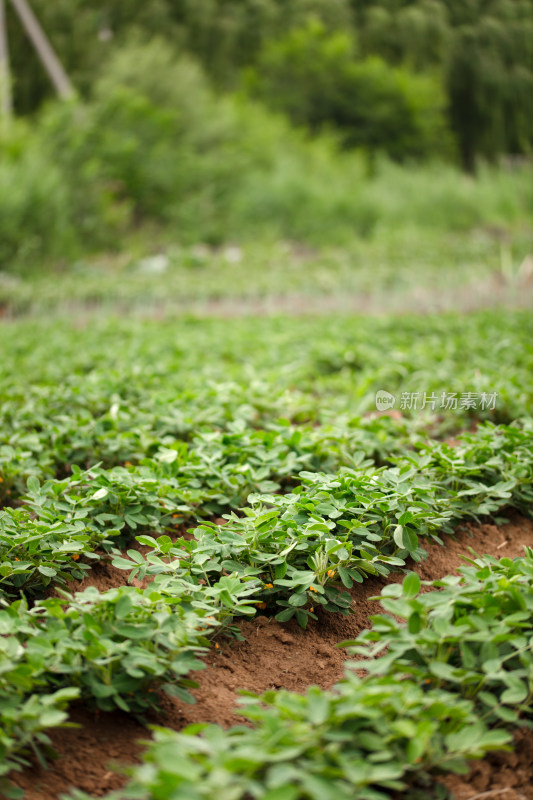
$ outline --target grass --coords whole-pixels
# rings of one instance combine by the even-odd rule
[[[503,233],[482,227],[464,234],[440,234],[401,230],[393,234],[385,232],[367,241],[354,241],[349,248],[329,246],[317,249],[294,242],[260,242],[211,248],[204,245],[183,248],[154,233],[149,252],[142,237],[129,253],[77,261],[69,269],[35,272],[24,276],[0,273],[0,306],[4,317],[12,318],[23,315],[125,313],[157,317],[187,313],[233,317],[254,313],[269,314],[283,312],[299,314],[311,313],[388,312],[471,310],[487,307],[531,307],[533,286],[527,260],[533,251],[533,240],[528,232],[518,233],[508,240]]]

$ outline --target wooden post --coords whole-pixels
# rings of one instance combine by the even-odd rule
[[[65,100],[73,96],[74,90],[70,81],[45,34],[27,1],[28,0],[11,0],[14,7],[46,70],[59,96]]]
[[[3,121],[7,121],[10,117],[12,113],[12,104],[11,85],[9,63],[9,57],[5,9],[4,0],[0,0],[0,114]]]

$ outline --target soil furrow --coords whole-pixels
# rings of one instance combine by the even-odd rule
[[[339,641],[353,638],[370,625],[370,616],[380,611],[379,603],[370,599],[379,593],[386,582],[401,580],[403,576],[397,573],[386,580],[371,579],[353,588],[354,612],[350,617],[319,612],[319,620],[303,630],[293,621],[282,624],[264,616],[240,624],[245,641],[230,641],[212,649],[206,659],[206,669],[191,675],[200,685],[194,692],[197,701],[193,706],[163,694],[161,712],[149,722],[179,729],[192,722],[212,722],[227,726],[243,721],[235,712],[240,688],[260,693],[273,687],[301,691],[314,684],[328,689],[342,677],[346,654],[336,646]],[[124,783],[124,778],[109,770],[109,763],[132,763],[142,750],[137,740],[149,738],[149,732],[134,719],[124,713],[99,714],[78,705],[72,710],[71,719],[81,726],[76,729],[55,729],[49,735],[60,756],[47,771],[35,764],[13,777],[15,783],[27,791],[27,800],[54,800],[74,786],[99,797]],[[425,545],[429,555],[423,563],[411,565],[424,580],[433,580],[454,572],[464,563],[462,556],[491,554],[496,557],[515,557],[522,554],[525,546],[533,547],[533,522],[513,513],[505,524],[466,524],[442,545]],[[460,800],[469,800],[481,792],[498,790],[502,800],[529,800],[533,797],[511,781],[500,790],[506,775],[514,772],[517,780],[533,783],[533,736],[520,732],[517,739],[517,753],[499,754],[476,764],[470,776],[446,779]],[[93,585],[102,590],[126,582],[128,574],[102,562],[82,584]]]

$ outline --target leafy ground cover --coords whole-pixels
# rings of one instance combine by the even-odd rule
[[[195,699],[190,673],[227,637],[241,636],[239,621],[257,614],[317,626],[328,612],[351,613],[356,586],[371,578],[387,579],[425,558],[425,550],[465,522],[501,518],[511,510],[531,517],[533,458],[532,318],[523,312],[497,312],[466,316],[366,319],[341,318],[148,321],[97,318],[77,327],[69,320],[22,320],[3,325],[4,356],[1,363],[0,520],[0,673],[4,689],[0,712],[2,775],[24,765],[30,751],[43,760],[48,754],[47,730],[67,720],[67,704],[77,699],[104,712],[117,708],[141,717],[168,692],[185,701]],[[271,798],[314,797],[326,779],[346,794],[347,763],[372,754],[374,737],[392,735],[389,754],[368,757],[372,767],[361,773],[360,797],[376,797],[446,765],[455,765],[507,742],[482,715],[475,695],[458,693],[455,679],[421,688],[417,673],[407,682],[391,669],[376,677],[348,676],[330,704],[340,723],[354,693],[364,695],[356,727],[362,738],[345,745],[318,728],[324,702],[321,691],[299,699],[270,698],[282,717],[310,705],[312,736],[297,728],[313,752],[326,741],[343,769],[317,764],[315,781],[288,795],[282,785],[293,778],[281,767],[264,787],[262,767],[228,769],[228,790]],[[194,760],[203,751],[208,771],[238,748],[242,732],[213,732],[204,739],[183,735],[192,775],[204,776]],[[405,771],[407,744],[395,721],[402,706],[408,720],[427,720],[419,767]],[[528,559],[515,567],[512,562],[483,567],[484,589],[466,572],[476,591],[495,594],[490,580],[522,584],[528,579]],[[93,566],[110,560],[134,585],[76,592],[80,582],[90,580]],[[282,723],[272,757],[282,763],[289,734]],[[376,413],[376,392],[391,392],[394,407],[385,414]],[[257,748],[266,725],[275,740],[277,722],[267,714],[255,730]],[[422,603],[409,577],[402,602]],[[167,731],[156,739],[162,748],[175,741]],[[379,732],[375,727],[377,697],[383,712]],[[472,746],[464,730],[482,731]],[[171,797],[164,780],[159,797]]]

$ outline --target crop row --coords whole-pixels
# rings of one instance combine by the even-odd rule
[[[206,589],[176,577],[164,587],[143,589],[126,586],[101,592],[92,587],[73,596],[65,592],[30,606],[24,598],[9,604],[3,600],[0,612],[0,777],[26,764],[23,754],[29,747],[42,762],[49,741],[44,731],[66,721],[66,704],[80,698],[106,711],[118,708],[138,715],[157,704],[157,690],[176,695],[186,702],[195,702],[188,689],[197,685],[187,677],[190,671],[205,668],[199,657],[208,649],[210,639],[222,630],[230,633],[233,616],[253,615],[256,609],[246,602],[254,583],[227,576]]]
[[[424,556],[424,539],[441,542],[440,531],[451,533],[460,521],[496,514],[502,508],[515,508],[530,515],[533,501],[533,428],[529,426],[493,426],[488,423],[473,434],[465,435],[457,448],[446,444],[432,444],[417,453],[394,459],[395,467],[343,469],[336,474],[300,473],[301,484],[285,495],[251,495],[242,519],[232,512],[226,525],[203,524],[195,529],[193,539],[173,542],[170,537],[137,537],[139,542],[153,549],[146,557],[135,551],[114,556],[114,566],[131,571],[131,577],[155,576],[163,582],[166,575],[178,575],[208,584],[227,572],[259,579],[256,600],[281,622],[295,616],[304,628],[310,617],[315,618],[318,605],[328,611],[348,613],[353,599],[346,590],[369,575],[387,575],[393,568],[404,567],[408,558],[420,561]]]
[[[29,745],[35,748],[46,741],[44,730],[65,718],[65,704],[78,694],[105,709],[117,707],[139,713],[158,696],[149,688],[185,693],[188,670],[200,667],[195,657],[221,629],[228,630],[235,617],[253,615],[259,605],[282,621],[295,616],[303,627],[318,609],[348,613],[353,600],[347,590],[368,575],[386,575],[391,569],[405,567],[407,558],[422,559],[424,537],[440,541],[439,532],[453,529],[460,519],[480,517],[513,506],[526,513],[532,507],[532,427],[525,423],[512,426],[482,425],[455,447],[436,443],[398,459],[396,465],[377,469],[361,455],[360,470],[345,468],[336,474],[302,472],[299,484],[290,493],[252,496],[242,518],[229,513],[227,525],[203,524],[196,529],[194,538],[174,540],[163,532],[188,507],[179,491],[180,472],[173,457],[154,461],[150,467],[76,470],[70,479],[46,481],[42,486],[32,477],[22,508],[7,508],[0,512],[1,584],[6,595],[42,594],[47,585],[85,576],[96,547],[111,549],[115,565],[130,571],[130,578],[153,578],[147,590],[124,587],[99,594],[94,588],[73,597],[67,594],[35,602],[30,609],[23,596],[0,611],[2,677],[5,694],[1,709],[4,771],[16,762],[15,754]],[[149,554],[130,549],[126,556],[114,545],[134,535]]]
[[[533,429],[527,420],[520,425],[496,426],[487,423],[472,434],[465,434],[456,448],[444,443],[425,444],[402,456],[389,457],[390,466],[376,468],[360,449],[352,452],[351,465],[335,472],[301,471],[298,482],[295,475],[306,456],[290,458],[288,449],[274,450],[279,458],[268,465],[264,450],[260,481],[253,458],[243,447],[243,456],[192,463],[183,457],[185,449],[181,441],[136,466],[90,469],[84,472],[73,465],[71,478],[51,479],[41,485],[35,476],[30,477],[20,506],[0,509],[0,591],[15,597],[21,590],[38,595],[52,582],[83,578],[98,555],[95,549],[115,551],[115,565],[136,570],[134,577],[162,571],[161,556],[181,560],[180,575],[209,581],[224,571],[258,577],[272,588],[257,600],[273,605],[290,603],[282,620],[306,605],[308,593],[315,583],[315,601],[335,603],[338,593],[326,585],[341,580],[347,588],[367,574],[388,574],[390,566],[402,566],[408,556],[419,560],[424,554],[418,537],[430,536],[438,540],[438,531],[450,532],[460,520],[492,514],[507,505],[528,513],[531,506]],[[196,528],[191,542],[179,538],[182,521],[209,516],[231,508],[227,524],[222,526],[207,521]],[[145,536],[139,543],[155,548],[151,561],[134,551],[132,562],[117,554],[135,534]],[[297,615],[302,622],[307,614],[302,608]],[[291,434],[297,441],[299,430]]]
[[[423,797],[433,797],[436,776],[448,772],[467,772],[467,760],[482,757],[487,751],[509,747],[513,727],[533,724],[530,701],[533,694],[533,550],[528,550],[524,557],[513,560],[478,559],[462,570],[460,575],[432,583],[433,591],[420,593],[419,576],[411,572],[401,585],[387,586],[380,600],[388,613],[373,617],[374,626],[355,641],[343,643],[367,658],[353,662],[343,679],[328,692],[312,686],[304,695],[284,690],[244,696],[242,713],[252,724],[224,730],[215,725],[192,725],[181,733],[157,727],[139,766],[130,769],[130,782],[125,789],[108,795],[106,800],[208,800],[222,796],[231,800],[258,798],[265,800],[384,800],[392,793],[409,789],[423,791]],[[84,793],[74,792],[72,800],[86,800]]]
[[[171,427],[154,432],[131,430],[120,432],[112,424],[106,436],[98,436],[94,419],[78,426],[76,418],[69,418],[67,431],[52,437],[49,429],[45,435],[53,440],[46,442],[34,432],[25,436],[12,436],[9,444],[0,445],[0,500],[13,501],[25,493],[28,478],[36,478],[41,481],[57,478],[67,464],[69,473],[78,473],[81,466],[87,468],[98,465],[106,468],[132,464],[157,468],[162,464],[173,464],[173,472],[178,472],[193,490],[203,480],[206,511],[213,513],[231,504],[242,505],[250,491],[278,491],[281,485],[303,469],[333,471],[344,465],[355,465],[360,454],[380,463],[421,439],[420,426],[407,420],[394,420],[383,418],[354,418],[344,425],[327,426],[293,425],[286,421],[269,424],[267,429],[255,428],[241,421],[224,423],[224,428],[207,429],[193,435]],[[84,442],[84,428],[90,429]],[[214,487],[210,498],[208,489]]]
[[[242,448],[259,459],[264,448],[272,460],[278,447],[311,456],[310,469],[350,465],[349,454],[358,447],[379,463],[428,433],[467,426],[473,418],[507,422],[531,412],[533,363],[531,319],[527,315],[498,313],[497,319],[489,313],[472,317],[374,321],[370,331],[364,321],[301,320],[207,321],[190,320],[153,325],[122,322],[93,323],[89,329],[73,330],[69,324],[19,323],[3,328],[0,406],[0,503],[22,494],[30,474],[42,480],[67,476],[73,463],[84,469],[99,463],[108,468],[128,462],[137,463],[179,440],[186,445],[188,458],[199,463],[223,450],[224,458]],[[363,415],[375,409],[375,393],[384,389],[396,394],[396,410],[402,410],[405,420],[368,420]],[[494,409],[478,402],[483,393],[497,393]],[[403,391],[417,395],[417,402],[400,408]],[[476,394],[478,403],[461,402],[462,393]],[[441,395],[456,394],[450,407],[442,406]],[[295,425],[300,430],[301,444],[291,442]]]
[[[6,326],[0,376],[0,626],[0,770],[21,764],[28,747],[42,758],[47,752],[46,730],[67,719],[67,707],[77,696],[104,709],[117,707],[139,714],[165,689],[190,700],[188,672],[218,633],[240,634],[233,620],[261,609],[283,621],[294,616],[303,627],[321,609],[349,613],[352,586],[370,575],[384,575],[424,556],[424,540],[440,541],[440,532],[452,532],[460,522],[512,508],[532,513],[533,433],[531,418],[533,358],[527,335],[531,321],[521,315],[481,316],[462,320],[377,322],[370,333],[359,320],[342,327],[329,321],[236,321],[229,325],[214,321],[133,325],[112,321],[77,331],[59,323]],[[375,405],[376,390],[434,392],[454,390],[499,391],[497,409],[405,409],[401,419],[365,416]],[[124,587],[106,592],[63,593],[104,556],[135,578],[152,578],[148,589]],[[490,418],[453,445],[430,438]],[[382,697],[392,716],[399,696],[395,682]],[[413,687],[412,715],[423,714],[426,700]],[[467,346],[479,367],[473,376],[463,357]],[[193,539],[183,535],[187,525],[193,528]],[[438,704],[427,716],[439,719]],[[474,712],[462,705],[465,720]]]

